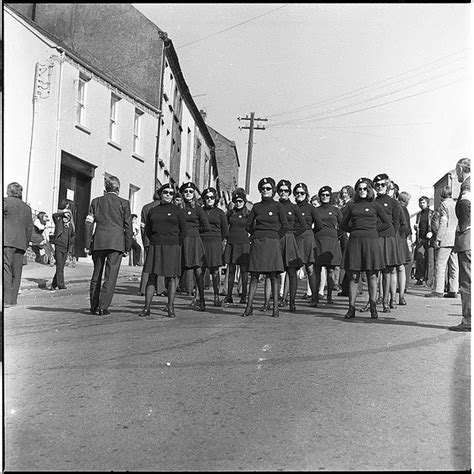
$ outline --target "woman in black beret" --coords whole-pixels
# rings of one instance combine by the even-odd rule
[[[149,275],[145,291],[145,306],[138,316],[143,317],[149,316],[152,299],[157,287],[157,276],[164,276],[168,300],[166,307],[168,317],[175,317],[174,302],[178,279],[182,271],[181,261],[182,253],[182,244],[186,235],[186,225],[184,211],[172,203],[175,192],[172,183],[166,183],[158,191],[158,196],[161,202],[158,206],[152,207],[146,216],[144,233],[149,240],[149,246],[143,271]]]
[[[253,313],[253,302],[258,284],[258,278],[261,273],[268,274],[271,282],[273,297],[273,317],[279,317],[278,298],[278,274],[284,271],[283,259],[281,252],[280,240],[286,233],[288,224],[284,210],[281,204],[273,199],[275,192],[275,182],[273,178],[269,177],[260,180],[258,187],[262,197],[261,201],[255,204],[250,212],[246,225],[246,230],[251,236],[249,264],[249,270],[251,277],[248,299],[246,309],[241,316],[246,317]]]
[[[196,304],[194,299],[192,305],[197,311],[205,311],[204,282],[202,267],[205,265],[205,250],[200,236],[200,232],[210,231],[209,221],[206,214],[200,205],[198,204],[196,195],[197,189],[194,183],[188,182],[181,185],[179,190],[183,197],[181,206],[185,213],[186,221],[186,236],[183,242],[183,262],[184,272],[193,273],[199,299]],[[189,283],[188,290],[193,287]]]
[[[385,265],[382,271],[383,307],[383,312],[389,312],[396,307],[395,300],[397,281],[397,268],[405,262],[404,256],[399,242],[396,236],[399,233],[401,222],[403,227],[404,217],[400,205],[397,200],[388,195],[389,178],[387,174],[384,173],[376,175],[373,181],[376,194],[376,201],[384,208],[385,212],[389,217],[392,225],[389,228],[379,232],[380,243],[382,246]]]
[[[209,230],[204,231],[200,234],[204,246],[205,256],[203,271],[208,268],[212,278],[214,297],[214,306],[221,307],[221,302],[219,298],[220,280],[220,269],[223,263],[223,242],[228,233],[228,225],[225,213],[218,207],[217,189],[210,187],[203,191],[201,195],[203,202],[203,209],[209,221]]]
[[[330,186],[322,186],[318,192],[320,202],[320,206],[315,208],[318,215],[323,224],[322,228],[314,232],[315,246],[316,278],[319,283],[322,266],[326,268],[327,276],[327,303],[333,304],[332,294],[335,284],[335,269],[341,265],[342,255],[338,235],[342,217],[340,209],[330,203],[332,190]],[[315,298],[320,298],[317,293]]]
[[[227,240],[224,253],[224,261],[227,265],[228,271],[227,281],[228,287],[224,303],[229,304],[233,303],[232,295],[237,265],[240,267],[240,272],[242,283],[242,291],[240,301],[241,305],[246,303],[248,280],[248,269],[250,246],[249,235],[245,228],[246,222],[249,215],[249,211],[246,206],[247,198],[244,190],[235,190],[232,195],[233,208],[226,213],[229,229]]]
[[[347,320],[355,317],[355,306],[361,271],[365,271],[367,277],[371,318],[376,319],[378,315],[376,306],[377,286],[377,273],[385,267],[382,250],[378,237],[378,232],[391,227],[391,221],[380,204],[375,201],[375,193],[372,186],[372,181],[367,178],[359,178],[354,186],[355,192],[354,199],[347,204],[343,211],[343,216],[340,228],[350,234],[344,256],[344,268],[349,276],[349,309],[345,316]]]

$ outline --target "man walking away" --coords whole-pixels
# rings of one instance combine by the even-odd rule
[[[105,194],[92,200],[86,220],[86,241],[90,246],[84,250],[92,255],[94,269],[90,284],[90,314],[107,315],[111,313],[108,309],[113,297],[122,257],[128,255],[132,245],[132,225],[129,201],[119,197],[120,181],[116,176],[108,176],[105,180]],[[104,273],[104,278],[102,283],[102,273]]]
[[[4,296],[4,307],[7,308],[17,304],[17,299],[21,281],[24,255],[32,236],[33,226],[32,210],[27,204],[22,201],[22,187],[18,182],[13,182],[7,185],[7,196],[4,200],[3,209],[3,274]]]
[[[461,183],[460,194],[457,201],[455,209],[458,220],[458,227],[456,231],[454,249],[458,256],[459,270],[459,285],[461,294],[462,312],[462,320],[460,324],[449,328],[451,331],[471,332],[471,270],[470,215],[470,208],[471,204],[470,199],[470,158],[461,158],[456,165],[456,173],[458,181]]]

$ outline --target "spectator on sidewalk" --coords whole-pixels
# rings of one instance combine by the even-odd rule
[[[420,210],[416,216],[416,222],[414,226],[416,232],[415,255],[415,277],[416,281],[415,285],[423,285],[424,282],[429,282],[432,278],[434,263],[434,247],[430,246],[429,242],[432,236],[431,227],[431,222],[434,212],[434,211],[429,208],[429,198],[425,196],[421,196],[419,199],[419,204]]]
[[[434,243],[435,249],[435,265],[433,291],[425,296],[428,297],[447,297],[456,298],[459,286],[458,279],[458,258],[454,251],[454,247],[455,233],[458,222],[455,211],[455,203],[452,197],[452,191],[450,186],[445,186],[440,191],[441,203],[438,209],[438,215],[437,220],[433,218],[432,222],[438,221],[437,230]],[[444,296],[446,269],[448,277],[448,293]]]
[[[35,255],[35,262],[39,263],[48,264],[52,254],[51,246],[46,233],[46,228],[50,219],[45,211],[39,211],[33,223],[33,228],[30,245]]]
[[[13,182],[7,185],[7,196],[4,200],[3,205],[3,274],[4,296],[4,307],[7,308],[17,304],[18,293],[20,288],[23,263],[23,259],[27,247],[31,239],[33,228],[32,210],[27,204],[22,201],[22,187],[18,182]]]
[[[462,311],[462,320],[460,324],[449,328],[450,330],[467,332],[471,332],[471,235],[470,231],[471,223],[471,205],[470,196],[471,192],[470,185],[470,158],[461,158],[456,165],[456,173],[458,181],[461,183],[460,193],[456,205],[455,210],[458,221],[455,237],[454,251],[457,252],[459,265],[459,283],[461,295]]]
[[[72,222],[72,214],[70,209],[67,207],[52,215],[55,226],[55,230],[52,238],[52,242],[55,248],[54,253],[55,259],[56,271],[51,284],[51,290],[60,289],[66,289],[64,278],[64,268],[68,254],[74,246],[75,231]]]
[[[91,253],[94,264],[94,269],[90,284],[90,314],[106,315],[111,313],[108,308],[112,300],[121,263],[123,257],[128,255],[132,244],[132,227],[129,201],[119,197],[120,185],[119,179],[114,176],[106,176],[105,181],[105,194],[92,200],[86,220],[87,246],[86,253]],[[102,275],[105,269],[104,278],[102,284]]]
[[[140,228],[138,224],[138,217],[136,214],[132,214],[132,229],[133,235],[132,246],[131,251],[132,249],[132,266],[140,266],[141,262],[141,256],[142,250],[140,245],[138,242],[138,237],[140,232]]]

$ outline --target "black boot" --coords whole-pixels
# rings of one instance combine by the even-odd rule
[[[350,319],[355,318],[355,306],[349,306],[349,310],[348,311],[344,317],[346,319]]]
[[[375,302],[371,302],[370,305],[370,314],[372,319],[376,319],[378,318],[378,314],[376,304]]]

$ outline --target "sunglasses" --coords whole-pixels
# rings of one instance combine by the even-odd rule
[[[373,186],[378,187],[385,187],[386,185],[386,183],[384,182],[378,182],[373,184],[375,185]]]
[[[186,189],[182,192],[185,193],[189,193],[187,194],[191,193],[194,193],[194,190],[190,188],[191,189]]]
[[[174,196],[172,195],[176,194],[172,191],[168,191],[164,190],[163,192],[162,190],[162,194]]]
[[[262,186],[261,191],[270,191],[274,189],[270,186]]]
[[[295,195],[306,195],[306,192],[302,191],[297,191],[296,190]]]
[[[216,197],[212,195],[208,195],[204,198],[207,200],[214,200],[215,198]]]
[[[369,189],[366,187],[360,187],[359,186],[358,191],[366,191]]]
[[[289,193],[290,191],[289,189],[285,188],[281,188],[277,191],[280,193]]]
[[[235,199],[235,203],[241,203],[245,202],[241,199],[237,199],[236,201]]]
[[[328,193],[323,193],[322,192],[321,197],[330,197],[330,194]]]

